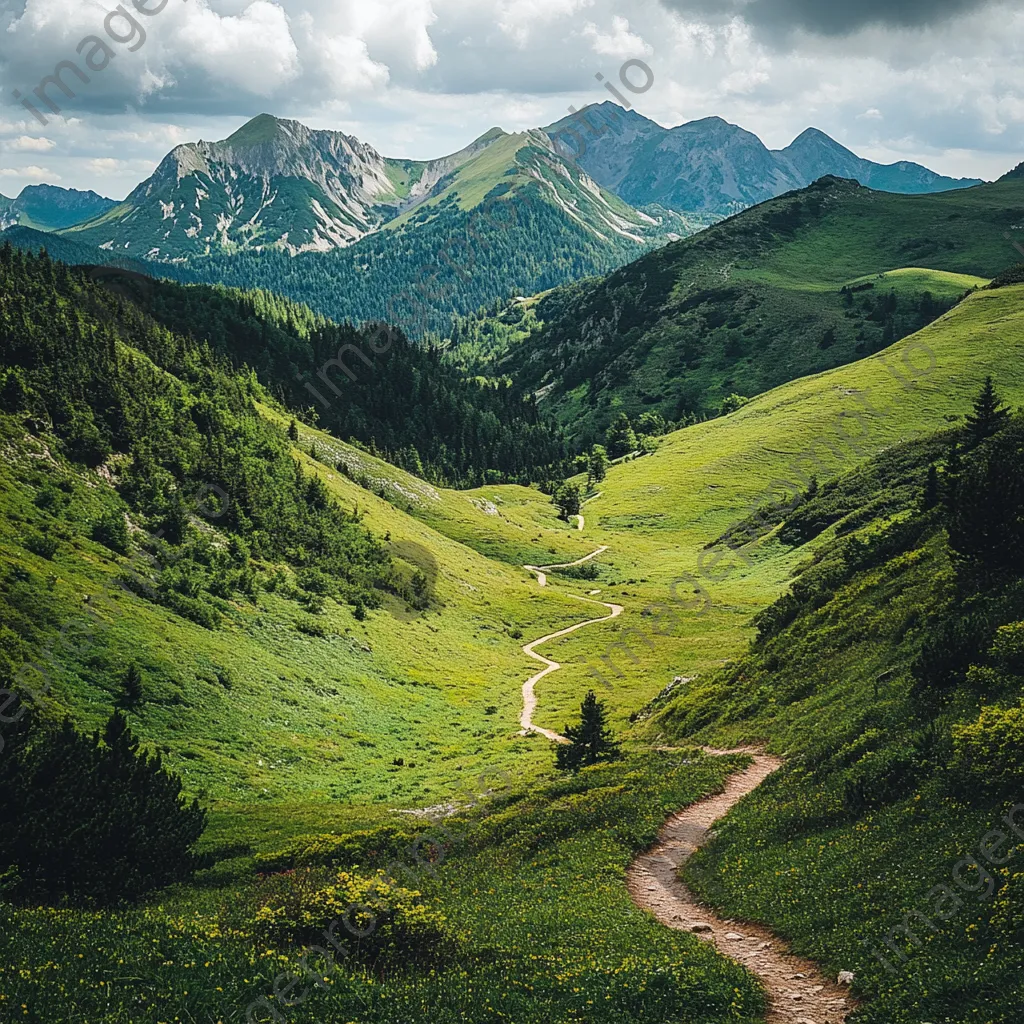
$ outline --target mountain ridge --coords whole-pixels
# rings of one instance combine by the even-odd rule
[[[0,195],[0,230],[19,225],[37,230],[52,231],[63,229],[93,218],[116,205],[116,201],[102,196],[91,190],[68,189],[49,184],[27,185],[15,199]]]
[[[981,184],[981,179],[951,179],[907,160],[887,166],[863,159],[815,127],[806,129],[784,150],[769,150],[757,135],[716,115],[667,128],[633,111],[627,111],[607,100],[551,124],[544,129],[566,155],[571,155],[602,185],[634,205],[656,202],[675,210],[697,210],[726,215],[808,185],[827,174],[853,179],[879,190],[912,193],[949,190]]]
[[[383,157],[371,146],[343,133],[312,129],[299,122],[260,113],[223,141],[186,143],[175,147],[121,204],[89,222],[72,226],[68,235],[102,248],[124,250],[144,258],[164,261],[274,247],[293,255],[342,249],[389,227],[403,227],[422,206],[438,207],[451,197],[462,210],[473,207],[489,196],[506,194],[533,181],[541,183],[549,201],[605,242],[610,232],[642,245],[657,219],[632,210],[563,158],[541,129],[512,134],[494,127],[458,151],[433,160],[419,161]]]

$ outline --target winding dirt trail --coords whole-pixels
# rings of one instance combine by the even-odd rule
[[[721,954],[738,962],[761,979],[770,1001],[766,1024],[842,1024],[855,1005],[846,989],[824,977],[814,963],[790,953],[784,943],[762,927],[724,920],[699,903],[677,876],[680,866],[707,841],[710,827],[782,765],[781,759],[752,750],[726,751],[707,749],[709,754],[750,753],[754,761],[748,768],[729,777],[723,792],[694,804],[667,819],[655,846],[634,860],[627,872],[627,886],[634,904],[652,913],[661,924],[674,929],[689,931],[714,944]]]
[[[826,978],[814,963],[791,953],[783,942],[763,927],[724,920],[712,910],[701,905],[678,878],[679,867],[707,842],[711,826],[784,764],[781,759],[750,748],[728,751],[704,748],[711,756],[745,752],[754,759],[749,767],[728,777],[723,792],[695,803],[667,819],[654,846],[634,860],[627,871],[626,884],[633,902],[667,927],[692,932],[712,944],[723,955],[743,965],[763,982],[770,1003],[765,1024],[844,1024],[855,1005],[846,988]],[[546,666],[523,684],[522,734],[537,733],[556,743],[567,743],[565,736],[532,724],[537,702],[534,685],[562,665],[534,651],[537,646],[595,624],[615,618],[625,610],[621,606],[571,594],[575,599],[607,608],[610,614],[590,619],[542,637],[521,647],[524,653]],[[537,577],[539,587],[547,586],[546,571],[583,564],[607,550],[606,545],[573,562],[544,566],[523,566]]]
[[[534,648],[549,641],[568,635],[584,627],[613,619],[624,611],[622,606],[573,595],[567,595],[577,600],[601,606],[609,610],[609,615],[586,620],[528,643],[522,647],[523,653],[544,664],[545,668],[528,679],[522,687],[523,707],[520,718],[521,736],[531,732],[539,734],[556,743],[568,743],[567,739],[560,734],[533,724],[532,717],[537,705],[535,686],[538,681],[561,668],[560,664],[536,652]],[[530,565],[523,566],[526,570],[536,574],[539,586],[547,586],[546,570],[566,568],[582,564],[596,557],[607,550],[607,546],[601,546],[589,554],[572,562],[538,567]]]

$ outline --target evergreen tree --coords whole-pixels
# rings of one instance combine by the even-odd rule
[[[121,679],[122,696],[121,701],[126,708],[136,708],[143,699],[143,679],[141,671],[137,664],[133,662],[128,667]]]
[[[958,488],[963,466],[959,443],[953,441],[943,471],[941,480],[940,495],[943,504],[947,512],[953,513],[956,509]]]
[[[988,376],[974,404],[973,413],[967,415],[967,426],[974,445],[979,444],[995,434],[1005,426],[1009,420],[1009,412],[996,392],[992,376]]]
[[[556,756],[556,766],[562,770],[573,770],[605,760],[610,760],[620,756],[619,744],[612,739],[606,724],[604,703],[597,700],[594,691],[589,691],[581,704],[581,719],[579,725],[566,727],[565,734],[570,743],[557,747]]]
[[[288,432],[288,437],[291,442],[296,443],[299,441],[299,434],[296,421],[293,417],[289,423]]]
[[[142,751],[120,712],[110,719],[102,735],[82,736],[68,720],[57,730],[24,735],[4,759],[5,828],[0,833],[0,873],[11,868],[19,876],[21,894],[32,899],[40,895],[113,903],[134,899],[152,890],[187,878],[195,867],[193,849],[205,827],[206,815],[196,802],[188,803],[182,797],[180,779],[164,770],[160,757]]]
[[[933,462],[929,467],[927,479],[922,500],[922,509],[925,511],[935,508],[938,504],[940,499],[940,493],[938,471],[936,466]]]
[[[609,461],[606,449],[602,445],[593,445],[589,456],[588,475],[588,479],[592,482],[600,483],[606,478]]]

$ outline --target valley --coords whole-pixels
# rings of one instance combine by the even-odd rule
[[[989,184],[863,160],[815,130],[777,151],[720,118],[666,128],[605,103],[587,112],[609,124],[585,155],[568,153],[558,128],[489,132],[440,161],[389,160],[352,136],[262,114],[222,142],[182,144],[126,200],[74,225],[22,212],[0,239],[0,778],[11,824],[0,841],[0,1020],[79,1024],[230,1022],[706,1024],[883,1024],[1015,1020],[1022,888],[1012,859],[1023,764],[1024,280],[1012,237],[1024,218],[1024,180],[1015,172]],[[742,192],[710,190],[713,168],[747,166]],[[652,173],[688,152],[699,177]]]

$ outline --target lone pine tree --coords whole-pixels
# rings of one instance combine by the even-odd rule
[[[979,396],[975,399],[973,413],[967,415],[967,427],[974,444],[977,445],[998,432],[1008,423],[1010,414],[995,389],[992,376],[987,376]]]
[[[578,726],[566,726],[565,734],[570,742],[557,748],[556,755],[556,766],[563,770],[573,770],[605,760],[610,760],[620,756],[619,744],[612,739],[606,725],[604,703],[597,700],[594,691],[589,691],[581,704],[581,719]]]

